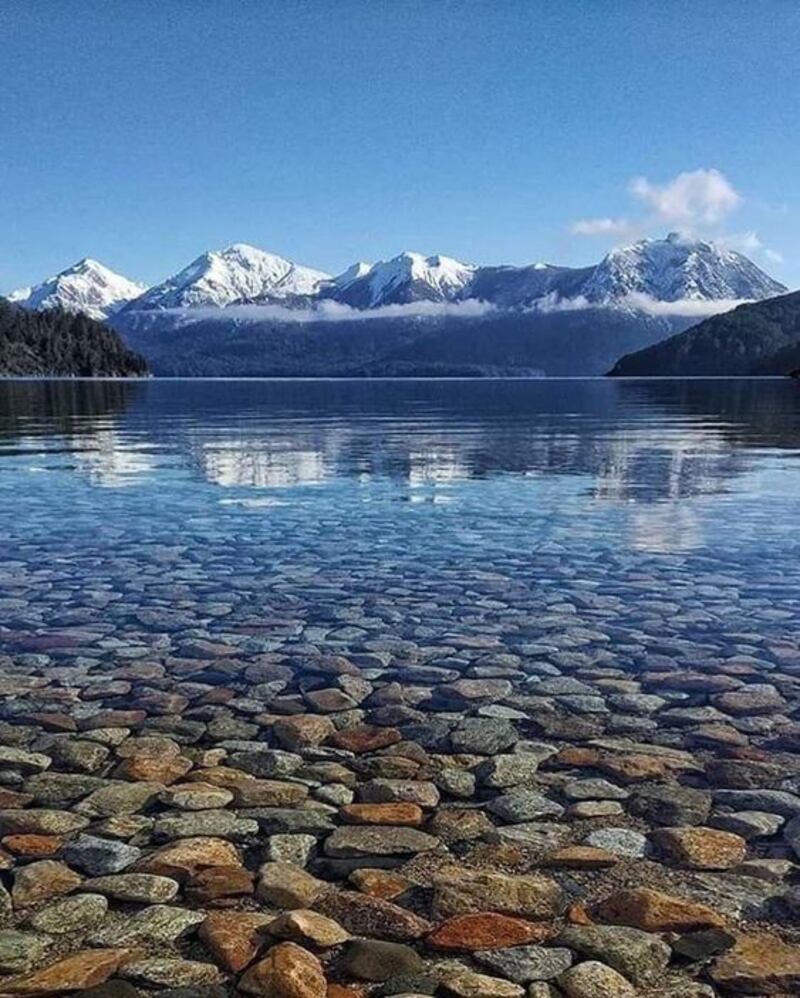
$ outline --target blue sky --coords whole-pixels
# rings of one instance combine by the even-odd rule
[[[5,0],[0,7],[0,290],[36,281],[88,254],[131,277],[153,282],[180,268],[205,249],[245,241],[335,273],[358,258],[373,260],[411,249],[485,263],[592,262],[616,242],[678,228],[729,240],[790,286],[800,286],[800,5],[792,0],[691,2],[518,2],[514,0],[283,0]]]

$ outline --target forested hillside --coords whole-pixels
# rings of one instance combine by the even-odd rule
[[[146,375],[148,370],[145,360],[127,347],[116,332],[80,313],[68,313],[61,310],[28,311],[0,298],[0,376],[59,376],[90,377],[94,376],[133,377]]]

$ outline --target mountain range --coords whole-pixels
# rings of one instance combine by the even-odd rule
[[[358,262],[336,277],[242,243],[202,254],[180,272],[149,288],[118,275],[93,259],[85,259],[39,285],[10,293],[9,299],[27,308],[41,309],[59,306],[69,311],[82,311],[96,318],[106,318],[123,310],[130,311],[227,307],[236,304],[311,305],[329,300],[361,310],[424,302],[478,301],[504,309],[593,305],[637,308],[648,302],[758,300],[787,291],[744,256],[728,248],[670,233],[664,240],[648,239],[610,251],[596,266],[576,268],[538,262],[528,266],[474,266],[443,255],[427,256],[410,251],[377,263]]]
[[[445,256],[405,252],[377,263],[357,262],[337,276],[240,243],[205,253],[168,279],[147,289],[88,258],[37,286],[11,293],[11,300],[28,309],[60,308],[105,319],[149,361],[155,374],[259,375],[604,374],[620,356],[651,346],[694,324],[697,319],[744,301],[760,301],[787,291],[746,257],[726,247],[672,233],[663,239],[647,239],[612,250],[596,265],[578,268],[540,262],[525,266],[476,266]]]

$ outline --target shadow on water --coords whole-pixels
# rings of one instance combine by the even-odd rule
[[[5,438],[56,434],[70,436],[94,432],[100,422],[120,417],[136,396],[142,386],[141,382],[130,381],[54,380],[9,381],[0,382],[0,437]]]

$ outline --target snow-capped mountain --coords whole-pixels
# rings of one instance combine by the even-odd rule
[[[7,296],[9,300],[25,308],[33,310],[45,310],[59,307],[69,312],[82,312],[94,319],[103,320],[117,312],[131,301],[141,296],[146,290],[146,285],[140,284],[114,272],[97,261],[90,258],[86,258],[38,285],[13,291]]]
[[[572,304],[635,308],[636,302],[649,299],[661,302],[736,300],[758,300],[780,294],[786,290],[747,258],[723,246],[692,240],[672,232],[664,239],[647,239],[611,251],[598,265],[582,268],[563,267],[541,262],[526,266],[486,266],[474,267],[443,256],[428,257],[409,252],[369,267],[359,263],[321,291],[322,295],[360,309],[420,301],[462,301],[476,299],[507,310],[542,305],[568,307]],[[361,276],[354,276],[356,267],[365,268]]]
[[[744,256],[723,246],[671,234],[664,239],[647,239],[613,250],[595,266],[577,268],[538,263],[527,266],[471,266],[449,257],[408,252],[374,264],[357,262],[336,277],[242,243],[221,250],[206,252],[174,276],[147,290],[91,260],[84,260],[41,285],[12,293],[11,300],[30,308],[49,308],[57,305],[102,319],[114,315],[116,324],[159,321],[154,314],[165,309],[189,319],[192,308],[223,308],[232,304],[278,304],[288,308],[313,310],[319,303],[332,300],[360,311],[419,302],[450,302],[479,301],[503,310],[584,308],[588,306],[633,312],[646,311],[651,302],[671,304],[760,300],[784,293],[786,289]]]
[[[758,300],[783,293],[787,288],[772,279],[746,257],[728,248],[707,242],[692,240],[671,232],[664,240],[646,239],[631,245],[614,249],[594,268],[579,292],[591,303],[612,304],[630,295],[645,295],[655,300],[664,302],[712,300]]]
[[[359,277],[337,284],[326,292],[326,296],[357,308],[374,308],[390,304],[403,304],[419,301],[443,301],[454,300],[472,281],[477,268],[445,256],[426,256],[413,252],[405,252],[387,261],[381,261],[373,265]]]
[[[187,308],[202,306],[223,307],[235,301],[277,300],[317,294],[322,284],[331,281],[331,276],[320,271],[298,265],[289,260],[239,242],[221,250],[204,253],[183,270],[147,291],[131,307],[137,310]]]

